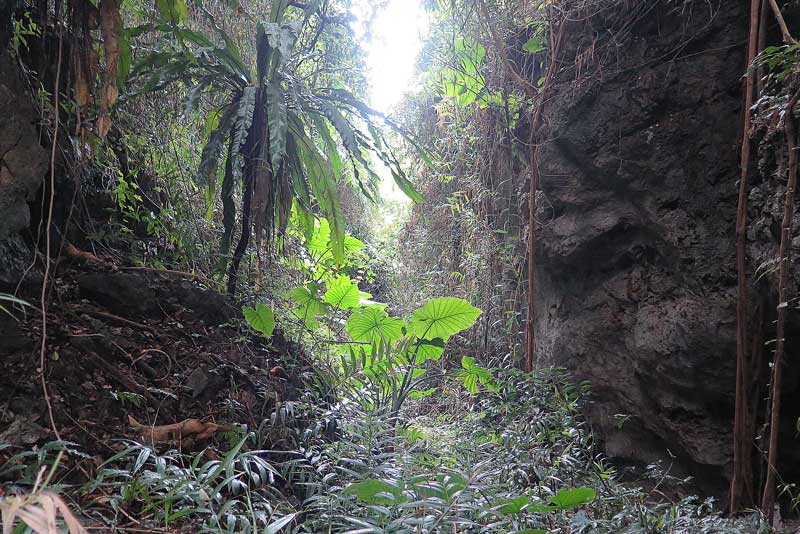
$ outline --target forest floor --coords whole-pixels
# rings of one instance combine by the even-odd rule
[[[345,399],[327,399],[324,388],[307,398],[318,371],[300,347],[276,332],[269,344],[246,332],[240,312],[226,298],[183,273],[89,265],[68,264],[50,284],[43,385],[40,360],[43,325],[39,312],[0,314],[0,356],[5,361],[0,379],[0,497],[29,492],[46,473],[55,474],[48,486],[70,502],[86,526],[95,531],[132,532],[256,532],[278,533],[285,527],[294,532],[410,532],[408,525],[425,525],[419,532],[461,532],[459,525],[473,524],[471,532],[569,533],[576,532],[758,532],[751,519],[738,525],[717,517],[709,503],[666,489],[673,482],[668,473],[655,473],[651,479],[617,483],[617,471],[597,454],[590,430],[580,415],[581,394],[563,374],[548,371],[534,377],[506,372],[501,393],[468,398],[444,385],[441,395],[411,403],[403,425],[356,409]],[[32,277],[19,291],[28,302],[36,302],[42,279]],[[390,510],[383,494],[398,499]],[[397,483],[406,489],[395,495]],[[535,512],[521,514],[526,506]]]
[[[4,360],[0,383],[0,495],[14,493],[16,485],[29,483],[60,449],[65,449],[63,484],[79,484],[95,478],[104,460],[122,451],[130,442],[142,442],[162,450],[176,448],[188,453],[205,450],[208,458],[215,458],[214,450],[225,449],[237,424],[257,428],[280,404],[298,395],[299,376],[310,370],[302,350],[276,332],[270,343],[243,333],[241,313],[218,293],[179,273],[72,266],[65,268],[49,287],[52,302],[47,315],[47,342],[44,377],[50,403],[44,396],[40,370],[40,343],[43,327],[40,314],[30,310],[0,315],[0,356]],[[81,509],[103,514],[109,500],[99,493],[81,501]],[[20,292],[30,302],[36,302],[42,277],[23,284]],[[32,465],[23,454],[27,451],[43,451]],[[139,522],[131,518],[130,528]]]

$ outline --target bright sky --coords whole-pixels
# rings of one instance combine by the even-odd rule
[[[370,103],[373,108],[387,114],[400,102],[404,94],[413,87],[416,61],[422,46],[422,41],[428,30],[428,17],[419,0],[389,0],[387,6],[379,10],[370,29],[364,26],[368,21],[364,19],[370,11],[369,7],[375,0],[354,0],[353,13],[360,19],[352,25],[358,36],[366,36],[366,29],[370,30],[369,39],[361,44],[367,53],[367,72],[370,89]],[[408,201],[407,197],[396,187],[387,169],[381,169],[382,163],[376,160],[376,167],[383,178],[380,189],[381,196],[386,199]]]
[[[399,102],[406,91],[411,88],[416,60],[421,48],[423,38],[428,29],[428,17],[421,5],[421,0],[390,0],[385,8],[379,11],[370,29],[363,26],[368,22],[364,18],[374,0],[355,0],[353,10],[355,15],[361,19],[353,25],[359,36],[365,35],[367,29],[371,30],[370,39],[362,44],[368,55],[367,62],[371,103],[374,108],[387,114]]]

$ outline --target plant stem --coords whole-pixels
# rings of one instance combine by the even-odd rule
[[[795,202],[794,203],[798,167],[796,130],[794,123],[794,110],[800,91],[791,98],[787,106],[784,121],[784,126],[788,156],[788,177],[785,198],[779,254],[778,300],[775,353],[773,367],[769,445],[767,475],[762,498],[762,512],[767,515],[769,522],[772,523],[774,518],[775,484],[778,456],[778,448],[783,370],[783,358],[785,350],[785,326],[788,309],[788,282],[790,266],[790,246],[792,238],[792,224]]]
[[[749,426],[746,422],[750,416],[747,390],[749,381],[747,350],[747,321],[748,297],[746,273],[747,186],[747,181],[751,147],[750,138],[751,111],[754,95],[754,76],[748,75],[745,82],[745,96],[743,110],[743,123],[741,157],[741,171],[738,196],[736,223],[737,308],[736,313],[736,373],[734,431],[734,447],[733,474],[730,487],[729,511],[733,514],[752,503],[752,462],[751,458],[752,442],[746,430]],[[747,64],[749,70],[757,54],[759,18],[759,0],[751,0]]]

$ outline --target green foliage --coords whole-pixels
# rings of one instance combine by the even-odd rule
[[[414,334],[423,339],[431,339],[440,338],[445,340],[457,333],[472,326],[480,315],[481,311],[462,299],[447,297],[430,300],[421,308],[413,313],[410,326]]]
[[[309,287],[298,287],[291,291],[290,296],[296,305],[294,312],[295,316],[305,322],[306,326],[313,329],[318,325],[316,318],[327,310],[325,303],[320,299],[317,293],[317,289],[313,284]]]
[[[255,308],[246,306],[242,308],[243,313],[246,320],[251,327],[267,338],[271,337],[273,333],[275,325],[275,318],[272,310],[262,303],[258,303]]]
[[[356,496],[359,500],[369,505],[374,505],[389,506],[402,503],[406,501],[403,494],[404,488],[396,481],[374,480],[365,480],[351,484],[342,492],[346,495],[351,494]]]
[[[177,25],[185,21],[188,17],[188,9],[185,0],[156,0],[155,4],[158,11],[162,18],[169,22],[173,25]]]
[[[83,488],[86,493],[93,492],[100,488],[112,492],[111,504],[114,510],[124,506],[139,505],[143,514],[153,514],[158,522],[166,529],[189,522],[199,524],[204,532],[277,532],[295,518],[277,487],[281,475],[276,467],[264,459],[264,451],[245,451],[244,446],[249,436],[243,436],[220,460],[207,460],[203,451],[191,457],[172,450],[160,456],[153,448],[134,443],[105,461],[97,477]]]
[[[314,18],[319,2],[309,2],[298,19],[296,8],[278,0],[272,1],[269,20],[256,22],[255,69],[249,68],[243,60],[247,51],[238,49],[230,36],[215,26],[215,32],[224,43],[224,47],[202,33],[182,27],[188,21],[184,0],[158,0],[158,13],[166,24],[161,31],[175,39],[160,41],[166,45],[140,60],[134,69],[134,77],[143,80],[141,92],[157,91],[177,83],[192,87],[185,102],[186,112],[198,109],[205,91],[215,104],[210,113],[218,123],[208,136],[198,169],[198,185],[207,187],[209,200],[213,199],[216,174],[225,145],[234,163],[225,170],[224,195],[232,195],[232,174],[241,173],[243,182],[252,184],[254,225],[257,233],[264,231],[269,242],[284,236],[292,211],[302,211],[306,219],[313,214],[323,214],[330,226],[331,253],[335,262],[343,262],[345,253],[344,221],[339,196],[339,187],[347,178],[373,198],[378,178],[365,154],[374,150],[382,159],[394,161],[393,174],[400,187],[417,201],[421,200],[382,140],[378,115],[355,97],[353,92],[344,87],[313,86],[318,76],[309,77],[305,61],[319,51],[303,48],[307,42],[303,37],[326,31],[325,23]],[[219,250],[224,259],[228,255],[234,218],[231,212],[235,207],[223,197],[225,237]],[[356,168],[346,178],[338,146],[371,178],[363,182]],[[335,62],[346,63],[347,58],[326,58]],[[387,121],[389,127],[399,130],[393,122]]]
[[[358,288],[358,285],[352,282],[347,275],[342,275],[330,281],[327,285],[327,289],[323,299],[330,305],[341,309],[348,310],[357,307],[361,300],[361,293]]]
[[[455,67],[446,67],[442,72],[441,90],[444,96],[453,98],[460,107],[466,107],[475,102],[478,98],[483,96],[486,87],[484,79],[480,71],[486,52],[485,48],[479,43],[463,38],[455,39],[454,48],[456,63]]]
[[[708,512],[708,504],[687,500],[661,506],[648,503],[647,494],[624,486],[607,476],[593,449],[590,434],[576,413],[581,395],[559,370],[544,370],[534,375],[503,372],[500,389],[479,399],[474,411],[462,411],[450,418],[429,419],[416,415],[413,426],[396,431],[393,419],[375,412],[365,412],[356,404],[342,403],[334,407],[341,433],[334,442],[313,446],[288,471],[303,481],[305,520],[297,532],[322,532],[443,533],[454,532],[611,534],[725,532],[744,534],[758,530],[758,520],[728,521]],[[310,478],[299,473],[315,473]]]
[[[483,368],[476,364],[475,358],[464,356],[461,361],[462,369],[456,370],[456,375],[462,382],[466,390],[470,393],[475,394],[480,391],[480,386],[484,386],[488,391],[496,391],[497,387],[494,383],[491,371]]]
[[[399,340],[402,336],[405,323],[398,319],[390,317],[383,307],[377,306],[370,306],[354,311],[348,319],[346,325],[346,330],[353,341],[364,342],[371,344],[388,343]]]
[[[28,38],[31,37],[38,37],[41,33],[39,26],[33,21],[29,13],[25,12],[20,19],[14,19],[13,24],[14,24],[12,40],[12,45],[15,52],[19,53],[20,46],[27,48],[29,47]]]
[[[755,67],[765,67],[767,71],[764,82],[768,85],[775,83],[782,83],[794,70],[800,61],[800,45],[783,45],[781,46],[770,46],[765,48],[755,60]]]
[[[540,35],[536,35],[528,40],[523,46],[522,49],[526,52],[531,54],[535,54],[545,50],[546,49],[545,42],[545,38]]]
[[[433,378],[423,366],[428,360],[437,360],[442,356],[446,339],[472,326],[481,312],[462,299],[447,297],[431,300],[413,314],[410,325],[388,315],[383,306],[366,306],[352,312],[345,325],[346,330],[354,342],[367,344],[368,348],[350,348],[348,357],[342,357],[342,369],[351,389],[349,394],[365,409],[378,412],[385,411],[396,416],[408,398],[424,398],[433,394],[435,388],[421,388],[422,384]],[[491,387],[491,373],[487,379],[483,373],[488,372],[476,365],[466,371],[481,377],[481,382]],[[471,378],[466,378],[463,383],[471,384]]]

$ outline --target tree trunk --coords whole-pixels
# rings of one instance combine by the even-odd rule
[[[750,377],[747,371],[749,364],[747,354],[747,319],[748,299],[746,269],[747,188],[747,181],[750,156],[750,139],[749,134],[754,93],[754,76],[746,77],[743,113],[743,123],[740,179],[736,223],[736,263],[737,269],[736,386],[734,428],[734,447],[733,475],[731,479],[729,509],[732,514],[753,504],[754,499],[752,487],[752,436],[748,435],[748,418],[752,417],[748,399],[748,392]],[[751,0],[747,63],[748,70],[757,54],[760,0]]]
[[[798,97],[796,93],[789,102],[785,115],[785,132],[788,155],[788,175],[779,252],[779,269],[778,286],[779,298],[776,331],[776,342],[771,389],[771,410],[767,475],[762,498],[762,511],[768,518],[770,525],[773,521],[775,498],[775,487],[777,467],[783,369],[783,358],[785,351],[785,324],[789,306],[788,283],[790,264],[792,232],[792,222],[794,214],[794,202],[797,172],[796,132],[794,122],[794,108]]]

